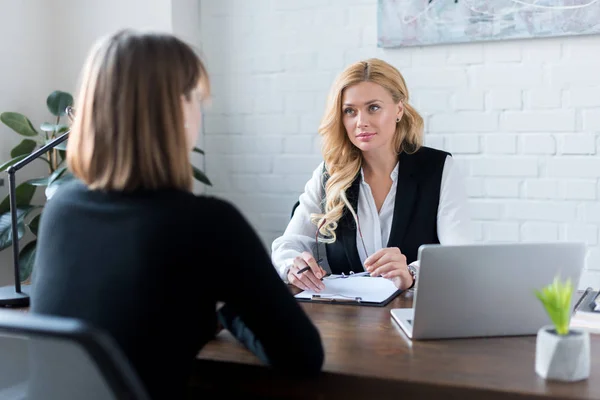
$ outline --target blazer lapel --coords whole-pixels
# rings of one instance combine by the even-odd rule
[[[407,233],[408,226],[410,225],[413,210],[417,196],[417,181],[415,177],[417,171],[415,171],[414,158],[403,152],[399,156],[399,160],[397,184],[394,211],[390,234],[387,247],[398,247],[402,250],[401,246]]]

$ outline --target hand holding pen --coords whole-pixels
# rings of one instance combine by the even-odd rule
[[[287,276],[289,283],[303,290],[309,290],[318,293],[326,287],[321,280],[326,274],[326,271],[317,264],[323,260],[316,260],[310,252],[304,252],[294,259],[294,264],[291,266]]]

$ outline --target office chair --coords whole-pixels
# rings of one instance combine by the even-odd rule
[[[150,400],[146,390],[127,360],[110,336],[80,321],[67,318],[26,314],[15,311],[1,310],[0,315],[0,400]]]
[[[294,205],[292,209],[291,215],[290,218],[292,218],[295,211],[298,206],[299,206],[300,202],[298,200]]]

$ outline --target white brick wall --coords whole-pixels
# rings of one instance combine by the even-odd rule
[[[377,49],[377,0],[201,0],[202,50],[213,82],[214,100],[205,117],[206,169],[215,186],[207,191],[227,198],[236,203],[260,233],[267,247],[285,228],[291,208],[320,159],[317,130],[331,82],[348,63],[369,57],[379,57],[395,65],[405,75],[413,103],[426,119],[425,144],[452,152],[466,176],[477,240],[488,242],[578,240],[588,243],[587,269],[579,286],[600,286],[600,247],[598,243],[600,224],[600,155],[600,36],[592,36],[461,44],[397,49]]]

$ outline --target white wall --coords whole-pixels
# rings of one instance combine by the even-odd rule
[[[47,96],[51,91],[50,48],[46,44],[46,32],[51,29],[50,22],[47,18],[47,8],[44,0],[30,0],[22,1],[0,0],[1,17],[0,30],[0,113],[6,111],[17,111],[41,123],[47,116],[45,101]],[[0,123],[0,160],[4,161],[10,159],[10,150],[24,138]],[[7,194],[7,189],[5,185],[0,192],[3,196]],[[42,167],[31,164],[31,168],[41,171]],[[0,176],[7,186],[7,177],[3,174]]]
[[[172,32],[180,38],[199,50],[201,46],[200,10],[200,0],[174,0],[172,3]]]
[[[14,0],[0,0],[0,111],[18,111],[29,117],[36,126],[50,119],[45,103],[47,95],[55,89],[69,91],[75,95],[81,67],[93,42],[99,37],[123,28],[173,32],[198,40],[199,14],[198,0]],[[0,123],[0,161],[9,159],[10,150],[22,139]],[[10,248],[0,252],[0,285],[12,284],[12,254]],[[41,165],[34,163],[20,171],[17,180],[26,179],[45,173]],[[7,191],[4,186],[0,191],[0,195],[5,196]],[[40,190],[39,202],[45,199]]]
[[[53,90],[52,79],[52,56],[49,35],[53,28],[48,16],[49,10],[48,3],[43,0],[0,0],[0,112],[9,111],[19,112],[29,117],[35,126],[45,122],[49,115],[45,104],[47,95]],[[0,123],[0,160],[3,162],[10,159],[10,150],[24,138]],[[12,283],[12,251],[10,248],[0,252],[0,285]],[[44,173],[44,165],[40,162],[34,162],[22,170],[17,180],[23,175],[29,178]],[[0,201],[8,194],[6,174],[1,172],[0,176],[4,181],[4,186],[0,188]]]
[[[546,240],[584,240],[589,246],[587,269],[580,285],[600,286],[600,248],[598,241],[600,218],[600,158],[597,147],[600,128],[600,36],[494,42],[384,50],[376,47],[377,0],[299,0],[201,1],[201,26],[204,50],[214,85],[214,103],[205,119],[207,172],[216,185],[208,191],[234,201],[259,231],[267,246],[287,225],[291,208],[320,159],[316,130],[323,110],[327,93],[334,78],[348,63],[367,57],[380,57],[398,67],[406,78],[414,103],[426,120],[426,144],[451,151],[466,173],[472,211],[476,220],[478,240],[489,242]]]
[[[54,43],[56,48],[56,52],[53,59],[55,85],[74,94],[78,83],[80,70],[91,46],[99,37],[113,33],[119,29],[126,28],[172,32],[172,9],[171,0],[95,0],[91,1],[71,0],[52,0],[52,8],[56,10],[54,18],[64,23],[56,24]]]

